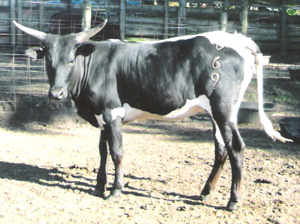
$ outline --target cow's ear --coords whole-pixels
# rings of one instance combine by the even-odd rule
[[[95,45],[88,43],[84,43],[77,47],[76,53],[76,57],[78,55],[86,56],[84,57],[88,56],[93,53],[95,49]]]
[[[41,59],[45,56],[45,49],[44,49],[40,47],[34,47],[27,49],[25,52],[25,54],[34,60]]]

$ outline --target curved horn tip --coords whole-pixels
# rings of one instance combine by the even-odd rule
[[[108,21],[107,17],[98,27],[102,29],[104,28]]]
[[[38,40],[43,41],[44,41],[47,35],[46,33],[36,30],[32,29],[33,28],[29,28],[20,24],[15,21],[13,21],[14,25],[18,27],[21,30],[31,36],[38,39]]]
[[[13,22],[13,24],[19,28],[21,26],[23,26],[17,22],[15,20],[11,21]]]
[[[81,32],[76,34],[76,39],[78,43],[82,43],[86,41],[90,38],[92,37],[102,30],[105,26],[108,20],[106,18],[100,25],[88,30],[84,31]]]

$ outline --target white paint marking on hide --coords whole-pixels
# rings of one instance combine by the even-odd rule
[[[257,52],[257,47],[253,40],[241,34],[232,34],[221,31],[215,31],[211,32],[205,33],[202,35],[205,37],[213,44],[231,48],[237,52],[244,60],[244,76],[239,93],[239,97],[236,103],[232,106],[232,110],[230,120],[236,124],[237,122],[237,117],[240,105],[243,99],[244,94],[255,72],[255,57],[251,51]]]
[[[255,43],[249,38],[241,34],[232,34],[221,31],[215,31],[211,32],[205,33],[201,35],[207,38],[212,44],[216,44],[217,46],[228,47],[232,49],[238,53],[244,60],[244,76],[239,93],[239,97],[236,103],[232,107],[232,112],[230,117],[230,121],[237,123],[237,116],[241,102],[242,102],[244,94],[255,72],[255,56],[251,53],[250,49],[255,52],[257,51],[257,47]]]

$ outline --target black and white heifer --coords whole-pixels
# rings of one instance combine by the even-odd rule
[[[109,198],[119,196],[123,187],[123,155],[121,125],[139,119],[175,120],[185,118],[204,110],[210,114],[213,122],[215,143],[215,162],[211,173],[201,194],[201,200],[207,200],[215,186],[228,155],[232,169],[232,179],[231,194],[228,206],[229,210],[236,209],[240,196],[241,170],[245,145],[239,133],[237,126],[237,114],[245,91],[255,71],[258,78],[259,108],[259,114],[266,133],[273,139],[277,139],[284,142],[289,140],[284,138],[275,130],[263,110],[262,56],[256,44],[250,39],[238,34],[230,34],[223,32],[212,32],[191,36],[186,36],[148,43],[131,43],[110,40],[101,42],[93,42],[87,40],[101,30],[105,24],[87,31],[63,36],[48,34],[25,27],[15,22],[16,26],[26,33],[40,40],[42,47],[34,50],[30,49],[26,52],[33,58],[45,56],[48,76],[50,85],[49,96],[54,99],[60,100],[69,97],[73,99],[80,115],[94,126],[101,128],[100,149],[101,162],[94,194],[103,196],[106,189],[107,178],[106,169],[107,154],[109,149],[115,168],[115,177],[113,187]]]

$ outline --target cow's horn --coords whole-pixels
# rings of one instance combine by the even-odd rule
[[[77,38],[77,41],[80,43],[82,43],[86,41],[90,38],[97,34],[99,32],[103,29],[107,22],[107,19],[105,19],[103,23],[102,23],[98,26],[88,30],[84,31],[81,32],[76,34]]]
[[[12,22],[16,25],[14,26],[16,26],[21,30],[31,36],[36,38],[41,41],[44,41],[47,35],[46,33],[36,30],[26,27],[20,24],[15,21]]]

